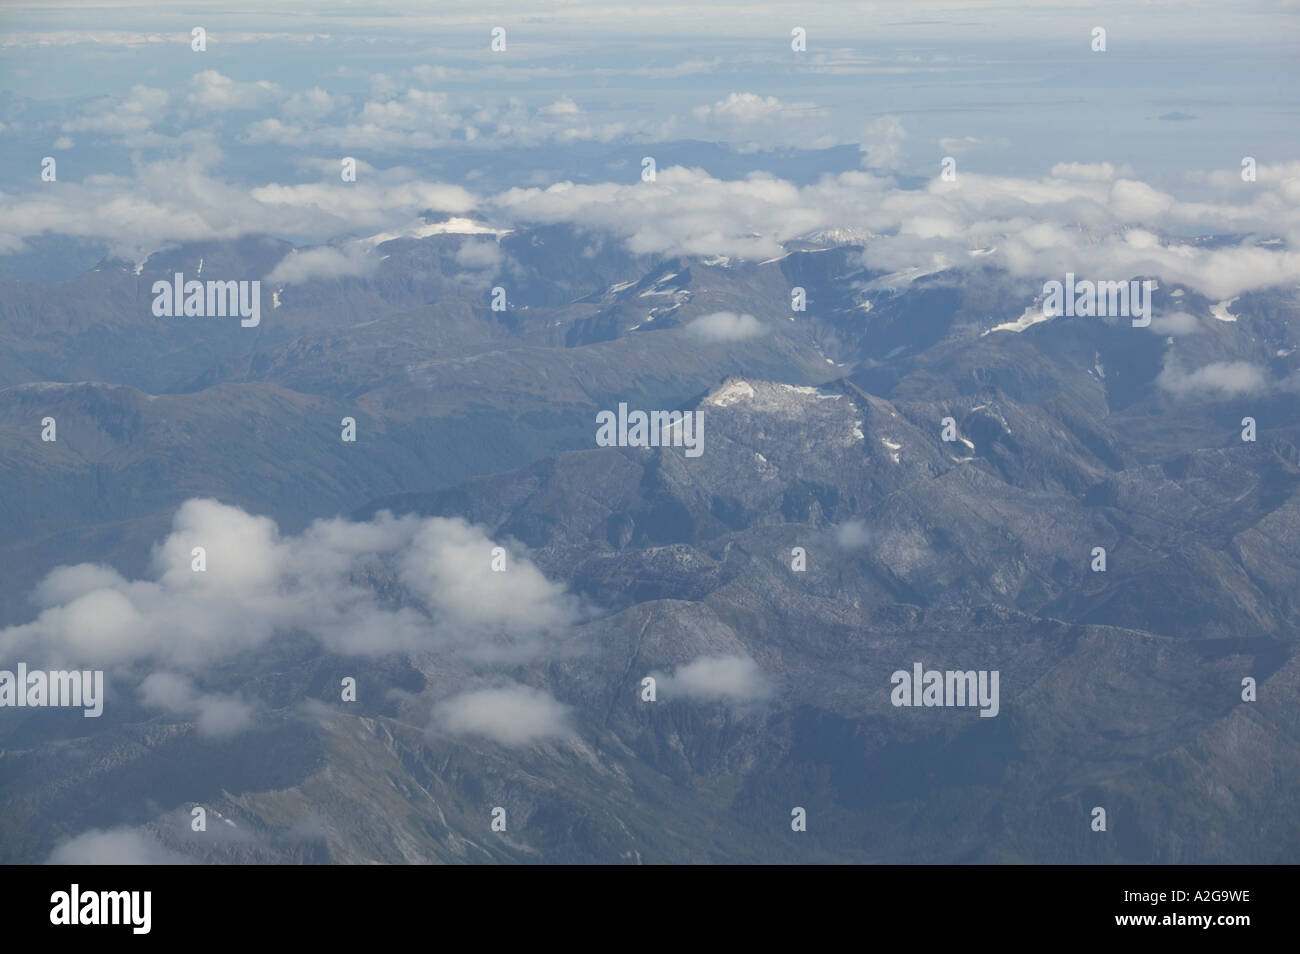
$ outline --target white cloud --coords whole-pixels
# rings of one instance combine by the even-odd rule
[[[1217,299],[1300,280],[1300,254],[1284,246],[1260,247],[1251,243],[1211,247],[1159,237],[1187,231],[1281,233],[1300,241],[1300,190],[1290,194],[1287,180],[1261,185],[1241,201],[1220,203],[1184,202],[1135,180],[1101,178],[1106,170],[1058,169],[1078,178],[1025,179],[962,173],[959,184],[934,179],[924,189],[900,189],[890,180],[862,172],[843,173],[804,187],[756,173],[739,180],[718,180],[700,169],[660,168],[655,183],[579,185],[565,182],[542,189],[511,189],[489,200],[502,216],[529,223],[568,222],[620,236],[632,251],[649,254],[725,255],[760,260],[781,255],[783,243],[811,231],[839,227],[865,228],[876,235],[863,255],[866,267],[886,272],[1000,266],[1016,275],[1041,280],[1070,273],[1113,280],[1152,275]],[[973,260],[970,249],[991,247],[992,253]]]
[[[824,148],[838,144],[840,140],[826,132],[826,121],[830,112],[811,102],[785,102],[773,96],[734,92],[713,104],[696,107],[692,112],[694,117],[713,133],[733,140],[733,145],[748,151],[765,147],[788,146],[798,148]]]
[[[172,713],[195,717],[199,736],[221,739],[236,735],[252,726],[255,706],[233,695],[218,693],[200,693],[189,678],[175,673],[160,672],[148,675],[139,686],[139,693],[144,704],[154,708],[160,708]]]
[[[676,668],[672,675],[657,675],[657,682],[667,700],[678,697],[702,701],[741,704],[757,703],[770,698],[774,691],[770,681],[750,657],[736,655],[708,655]]]
[[[1089,181],[1108,181],[1114,179],[1116,172],[1115,168],[1110,162],[1092,163],[1068,162],[1070,163],[1057,163],[1051,167],[1051,176],[1063,179],[1075,179]]]
[[[170,535],[155,549],[149,579],[129,580],[109,568],[84,564],[55,570],[35,589],[40,612],[34,621],[0,630],[0,656],[20,654],[78,668],[128,666],[151,660],[157,668],[184,674],[257,649],[279,632],[302,632],[314,637],[330,652],[367,655],[440,648],[477,658],[522,658],[535,653],[548,633],[562,629],[578,619],[578,605],[560,584],[550,582],[522,553],[507,548],[508,573],[491,571],[492,541],[483,530],[458,519],[379,516],[364,524],[341,519],[317,521],[297,536],[281,537],[273,521],[212,500],[189,500],[177,511]],[[192,550],[205,548],[206,572],[194,572]]]
[[[774,177],[756,173],[741,180],[718,180],[702,170],[672,166],[658,171],[655,183],[576,185],[567,181],[544,188],[511,189],[494,197],[490,203],[504,215],[531,222],[571,222],[622,237],[632,251],[641,254],[731,255],[740,257],[769,258],[782,253],[780,242],[827,223],[824,211],[800,202],[800,188]]]
[[[1152,333],[1169,336],[1178,336],[1195,333],[1200,329],[1200,323],[1196,317],[1186,312],[1173,312],[1153,316],[1149,328]]]
[[[684,326],[689,334],[709,342],[733,342],[745,340],[763,335],[765,330],[761,322],[751,314],[740,314],[723,311],[702,316],[691,321]]]
[[[1264,369],[1247,362],[1216,362],[1205,365],[1190,372],[1185,371],[1172,361],[1168,361],[1157,378],[1157,385],[1179,397],[1190,397],[1206,395],[1230,397],[1238,397],[1260,392],[1266,388],[1268,379]]]
[[[429,518],[415,527],[400,555],[400,574],[409,589],[433,609],[443,627],[471,642],[484,630],[522,637],[528,633],[564,627],[576,617],[576,608],[561,584],[551,582],[533,564],[517,556],[507,558],[507,571],[494,573],[490,568],[491,543],[480,529],[458,519]]]
[[[88,103],[79,115],[63,123],[62,128],[64,132],[89,132],[120,136],[145,131],[161,120],[170,100],[169,91],[137,85],[132,88],[130,96],[124,99],[95,99]]]
[[[284,96],[283,90],[275,84],[264,80],[245,82],[237,81],[214,70],[203,70],[193,76],[186,99],[190,106],[209,111],[220,111],[257,108],[279,100]]]
[[[475,198],[460,186],[411,180],[403,171],[357,183],[271,184],[250,189],[234,186],[211,173],[222,154],[212,136],[193,137],[191,152],[182,158],[137,163],[134,177],[106,174],[90,174],[81,182],[59,182],[59,190],[45,190],[15,195],[0,193],[0,250],[22,248],[22,239],[48,233],[103,240],[115,255],[137,262],[170,243],[231,239],[253,234],[298,236],[314,242],[351,235],[360,229],[384,230],[399,227],[426,212],[462,212],[474,208]]]
[[[513,685],[505,687],[473,690],[442,701],[435,706],[432,728],[454,736],[470,735],[484,737],[508,746],[519,747],[554,739],[562,739],[573,734],[570,724],[570,708],[557,701],[548,692],[522,685]]]
[[[969,136],[963,137],[940,137],[939,142],[940,149],[947,155],[956,156],[985,143],[982,138]]]
[[[191,863],[185,857],[168,849],[143,832],[129,827],[122,827],[109,830],[93,829],[64,841],[55,847],[46,863],[53,865],[174,865]]]
[[[290,285],[320,279],[336,279],[348,277],[370,277],[378,268],[382,261],[361,244],[351,244],[342,248],[325,246],[304,250],[294,250],[278,263],[266,279],[270,283]]]
[[[407,167],[369,172],[344,188],[323,165],[331,181],[238,188],[212,174],[222,154],[211,133],[195,133],[185,140],[191,151],[182,158],[137,164],[134,177],[100,174],[19,195],[0,193],[0,250],[17,250],[28,237],[50,233],[105,241],[114,254],[137,261],[166,244],[264,234],[296,236],[321,244],[366,230],[393,235],[429,211],[458,215],[477,209],[502,226],[565,223],[620,239],[635,254],[725,256],[759,261],[784,254],[783,243],[811,232],[847,227],[874,233],[862,260],[871,269],[889,272],[994,266],[1039,282],[1071,273],[1110,281],[1150,275],[1218,300],[1300,280],[1300,183],[1285,167],[1261,167],[1260,181],[1220,202],[1185,201],[1102,164],[1060,164],[1045,178],[998,177],[963,171],[957,183],[934,178],[922,189],[902,189],[891,179],[860,171],[828,175],[805,187],[761,172],[730,180],[680,166],[660,167],[655,182],[558,183],[479,197],[458,186],[421,180]],[[1205,233],[1282,236],[1281,244],[1201,244],[1171,237]],[[406,97],[391,112],[401,115],[426,99]],[[567,105],[552,110],[551,120],[573,116]],[[897,145],[886,123],[881,141]],[[975,259],[970,249],[992,249]]]
[[[642,137],[667,130],[667,122],[653,119],[630,122],[595,120],[568,96],[534,109],[515,96],[488,102],[481,96],[458,96],[415,88],[400,89],[388,76],[372,76],[372,97],[353,109],[349,100],[315,90],[282,96],[281,118],[270,117],[250,123],[242,139],[253,144],[278,143],[297,148],[306,146],[336,149],[348,155],[361,148],[370,155],[403,150],[429,150],[473,144],[478,147],[533,146],[551,142],[609,141],[634,132]],[[323,116],[338,113],[335,120],[325,123]]]
[[[538,116],[576,116],[582,112],[580,108],[571,98],[566,96],[538,110]]]
[[[786,103],[773,96],[764,97],[754,93],[738,93],[732,92],[724,99],[708,105],[698,107],[693,110],[694,115],[702,121],[732,127],[741,127],[759,124],[786,121],[794,117],[826,113],[811,102]]]
[[[318,121],[327,115],[347,105],[349,101],[347,96],[331,94],[317,86],[307,90],[293,93],[284,100],[281,106],[282,115],[293,121]]]

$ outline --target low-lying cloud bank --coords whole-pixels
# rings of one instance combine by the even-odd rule
[[[999,266],[1018,276],[1059,279],[1068,272],[1114,280],[1145,276],[1183,285],[1215,300],[1300,280],[1300,200],[1300,161],[1259,165],[1253,183],[1222,170],[1195,177],[1194,186],[1215,196],[1213,201],[1187,201],[1130,177],[1109,163],[1060,163],[1039,179],[959,172],[954,182],[937,177],[922,189],[903,188],[891,177],[863,171],[841,172],[804,187],[759,171],[739,179],[719,179],[703,169],[673,166],[664,155],[655,180],[551,185],[475,195],[461,186],[423,181],[410,169],[373,170],[354,183],[337,182],[338,172],[323,172],[321,182],[240,187],[222,180],[215,171],[224,156],[213,139],[196,132],[184,158],[137,163],[134,176],[98,175],[40,192],[0,196],[0,253],[21,250],[27,238],[53,233],[102,241],[120,256],[139,259],[168,243],[228,239],[251,234],[298,235],[314,245],[402,228],[430,213],[454,216],[474,211],[503,227],[564,224],[609,235],[641,254],[719,256],[761,261],[782,255],[784,243],[809,233],[842,227],[872,234],[862,265],[882,272]],[[276,279],[291,282],[329,274],[369,275],[378,262],[358,245],[296,252],[276,267]],[[485,246],[464,251],[466,268],[494,268],[496,251]],[[875,150],[888,152],[904,130],[873,131]],[[1175,236],[1234,236],[1206,244]]]
[[[566,182],[544,188],[512,189],[493,197],[487,205],[518,223],[571,223],[621,236],[631,250],[649,254],[724,255],[759,260],[781,255],[783,243],[815,230],[842,227],[866,229],[873,234],[863,258],[864,267],[885,272],[997,266],[1015,275],[1035,278],[1093,274],[1116,280],[1148,275],[1187,286],[1215,300],[1300,279],[1300,254],[1289,249],[1300,241],[1300,162],[1259,167],[1256,183],[1213,180],[1222,198],[1217,203],[1183,201],[1137,180],[1123,178],[1108,164],[1061,164],[1042,179],[1027,179],[962,172],[953,183],[936,178],[923,189],[900,189],[892,178],[847,171],[804,187],[758,172],[740,180],[720,180],[701,169],[661,168],[654,183],[580,185]],[[1236,234],[1242,239],[1212,246],[1169,237],[1184,234]],[[1282,238],[1283,245],[1259,245],[1259,238]]]

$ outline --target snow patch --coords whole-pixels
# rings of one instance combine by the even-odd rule
[[[1046,321],[1055,316],[1044,315],[1042,305],[1036,304],[1027,308],[1020,318],[1013,321],[1000,324],[986,331],[981,333],[981,337],[997,331],[1006,331],[1020,333],[1035,324]]]
[[[1237,300],[1237,296],[1229,299],[1221,301],[1211,305],[1210,310],[1211,316],[1218,320],[1226,322],[1236,322],[1239,318],[1229,310],[1232,305]]]
[[[931,268],[919,267],[912,267],[888,274],[868,282],[861,287],[863,291],[884,290],[896,291],[909,285],[921,277],[945,271],[949,267],[945,265]]]
[[[873,233],[866,229],[854,226],[840,226],[821,229],[799,236],[800,240],[813,243],[836,245],[865,245],[873,237]]]
[[[709,403],[719,407],[723,407],[738,403],[743,400],[752,398],[756,395],[753,388],[747,381],[737,380],[728,382],[708,398]]]
[[[434,223],[421,222],[394,232],[381,232],[359,241],[375,246],[399,238],[423,238],[440,234],[469,235],[492,235],[498,238],[510,234],[511,230],[494,229],[467,218],[459,217],[452,217],[442,222]]]
[[[809,396],[815,396],[819,400],[831,400],[843,397],[841,394],[823,394],[818,388],[809,386],[798,386],[781,383],[774,385],[779,389],[783,391]]]

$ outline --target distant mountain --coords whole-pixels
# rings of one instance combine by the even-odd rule
[[[991,268],[884,274],[865,265],[866,232],[807,235],[772,261],[643,257],[567,228],[439,233],[379,241],[371,275],[269,282],[291,248],[270,238],[175,249],[136,266],[110,260],[62,285],[6,280],[0,298],[1,623],[29,621],[33,585],[58,563],[102,562],[138,576],[182,500],[214,496],[297,531],[315,517],[390,513],[463,518],[510,542],[586,608],[543,657],[504,661],[495,672],[569,706],[573,737],[516,748],[425,731],[433,709],[479,673],[452,650],[347,658],[294,631],[213,670],[208,688],[260,701],[256,727],[228,741],[203,737],[185,714],[160,715],[125,689],[101,720],[0,716],[0,852],[6,861],[41,862],[63,836],[130,825],[192,860],[315,862],[1283,862],[1296,845],[1300,597],[1300,409],[1295,292],[1279,288],[1219,303],[1161,284],[1152,329],[1091,318],[1044,318],[1039,286]],[[198,275],[264,282],[262,322],[153,317],[149,288],[177,271]],[[1000,713],[891,705],[891,675],[924,667],[1000,672]],[[705,453],[688,459],[680,448],[596,447],[596,413],[619,405],[699,414]],[[754,316],[757,332],[713,340],[692,322],[718,312]],[[728,692],[703,692],[687,673],[701,660],[722,660]],[[191,804],[208,805],[221,838],[193,839],[186,819]],[[391,567],[372,567],[364,584],[400,602],[403,582]],[[1221,387],[1197,368],[1250,368],[1249,387]],[[340,672],[371,688],[353,708],[337,702]],[[486,812],[502,804],[512,820],[505,838],[488,831]],[[1090,837],[1092,808],[1106,806],[1114,837]],[[641,701],[642,679],[656,673],[664,690],[657,702]],[[791,832],[792,808],[807,809],[807,832]],[[57,419],[58,441],[41,441],[42,418]],[[1242,702],[1245,676],[1258,681],[1258,702]],[[359,429],[356,444],[339,439],[347,416]],[[1257,440],[1242,441],[1243,417],[1256,420]],[[506,289],[507,310],[491,310],[495,286]],[[806,311],[791,309],[793,287],[805,289]]]

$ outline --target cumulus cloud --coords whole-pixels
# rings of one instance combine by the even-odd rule
[[[254,109],[279,100],[284,93],[276,84],[263,80],[244,82],[237,81],[214,70],[202,70],[192,77],[186,101],[190,106],[209,111],[221,111],[239,109]]]
[[[307,90],[293,93],[286,98],[281,105],[282,115],[292,121],[314,122],[335,111],[346,106],[349,102],[348,97],[329,93],[318,86]]]
[[[145,705],[194,718],[199,736],[218,739],[231,737],[251,727],[253,723],[254,706],[233,695],[218,693],[202,693],[196,690],[191,680],[184,676],[174,673],[161,672],[151,674],[144,679],[139,688],[139,693]]]
[[[760,702],[771,697],[774,691],[771,683],[752,658],[739,655],[705,655],[677,668],[672,674],[657,674],[657,688],[661,689],[666,699],[681,698],[701,701],[749,704]]]
[[[713,104],[698,107],[693,111],[697,118],[707,121],[711,120],[734,125],[744,125],[772,119],[780,115],[785,108],[779,99],[771,96],[763,97],[753,93],[737,93],[733,92],[728,97]]]
[[[1192,182],[1208,184],[1220,189],[1239,191],[1254,191],[1260,183],[1287,187],[1290,191],[1300,187],[1300,160],[1285,162],[1256,164],[1256,182],[1245,182],[1241,177],[1241,169],[1201,171],[1193,171],[1186,174],[1187,179]]]
[[[171,98],[169,91],[137,85],[132,88],[130,95],[124,98],[108,97],[95,99],[86,104],[78,115],[64,122],[62,128],[64,132],[86,132],[120,136],[143,132],[162,120]]]
[[[336,519],[318,521],[296,536],[282,537],[273,521],[212,500],[195,499],[180,506],[168,537],[155,549],[149,579],[129,580],[110,568],[85,564],[53,570],[35,590],[39,614],[34,621],[0,630],[0,652],[78,668],[124,666],[152,660],[155,669],[184,674],[259,648],[278,633],[301,632],[316,638],[328,651],[364,655],[443,648],[477,658],[518,658],[536,652],[546,634],[569,625],[578,618],[578,606],[562,585],[550,581],[522,554],[506,548],[508,572],[491,571],[493,542],[482,529],[459,519],[380,516],[365,523]],[[154,700],[192,707],[199,703],[170,684],[155,685]],[[195,547],[205,548],[206,572],[194,571]],[[212,700],[210,720],[235,715]]]
[[[191,863],[187,858],[165,847],[148,835],[134,828],[121,827],[108,830],[92,829],[62,842],[56,846],[47,860],[48,865],[174,865]]]
[[[507,572],[492,572],[490,566],[492,544],[482,529],[459,519],[429,518],[415,525],[400,555],[400,574],[405,584],[434,612],[441,627],[471,639],[485,630],[521,637],[534,631],[557,629],[573,622],[577,609],[562,585],[551,581],[525,557],[507,557]]]
[[[281,260],[267,277],[267,282],[291,285],[324,278],[369,277],[378,269],[381,260],[362,245],[351,244],[342,248],[325,246],[304,250],[294,250]]]
[[[1239,397],[1260,392],[1267,387],[1267,375],[1264,369],[1248,362],[1239,361],[1210,363],[1188,372],[1172,361],[1167,361],[1157,378],[1158,386],[1179,397],[1211,396]]]
[[[740,137],[756,146],[784,145],[799,148],[823,148],[837,144],[840,140],[823,132],[823,122],[830,112],[811,102],[785,102],[773,96],[732,92],[724,99],[693,109],[694,117],[712,130],[729,138]]]
[[[560,739],[573,735],[570,723],[570,708],[557,701],[548,692],[514,683],[510,686],[473,690],[452,697],[435,705],[432,728],[454,736],[478,736],[512,747],[525,746],[548,740]]]
[[[749,339],[763,335],[765,330],[761,322],[752,315],[723,311],[702,316],[691,321],[685,325],[685,330],[693,336],[709,342],[735,342]]]

